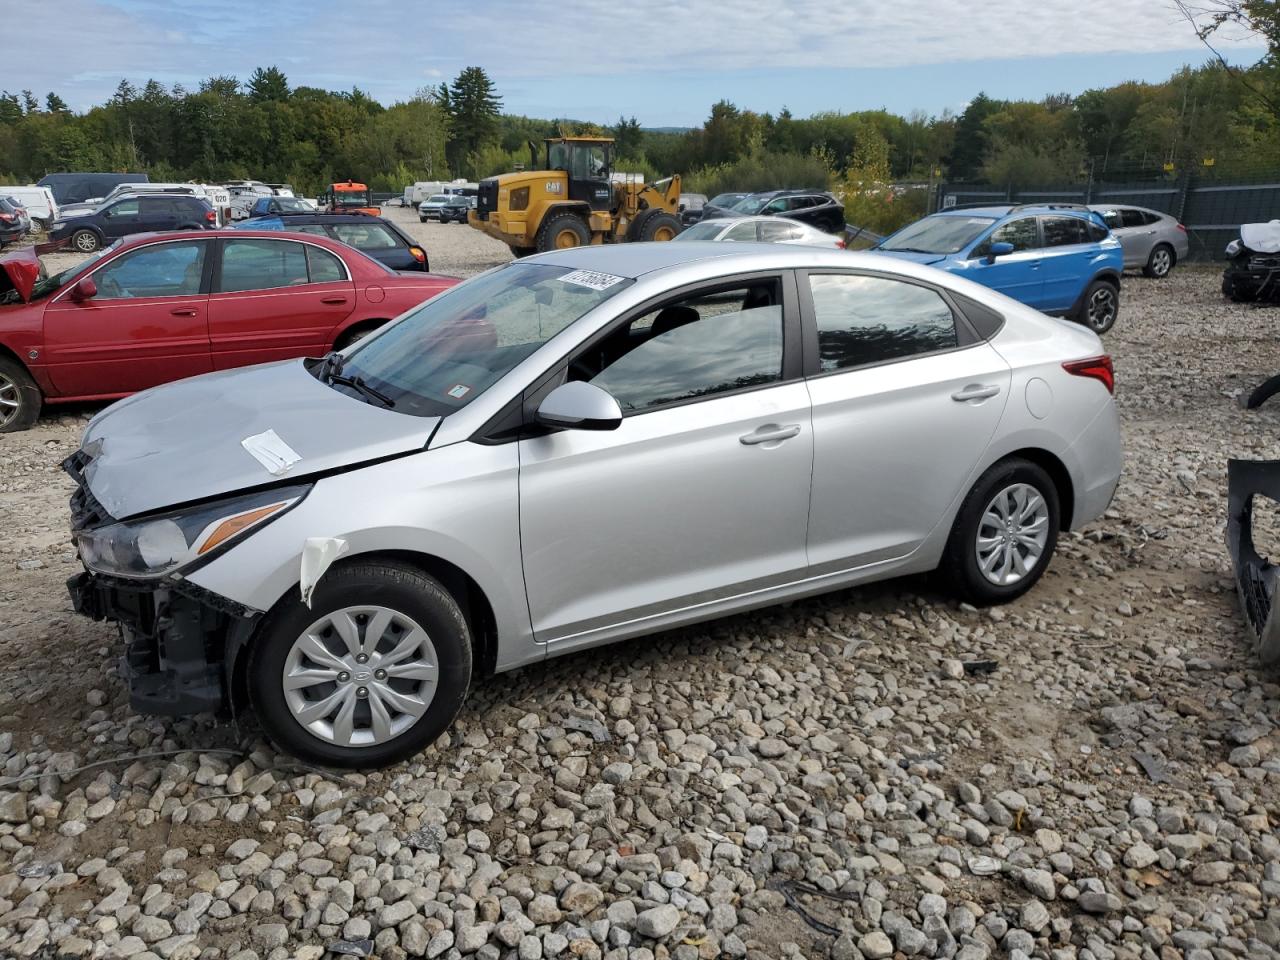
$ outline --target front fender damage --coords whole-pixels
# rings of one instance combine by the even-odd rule
[[[1280,504],[1280,461],[1251,461],[1232,459],[1228,461],[1228,516],[1226,539],[1233,565],[1242,609],[1255,638],[1258,656],[1264,665],[1273,666],[1280,664],[1280,617],[1276,610],[1276,589],[1280,567],[1258,553],[1253,536],[1254,502],[1258,494]]]

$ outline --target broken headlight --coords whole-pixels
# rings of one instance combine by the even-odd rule
[[[235,498],[78,531],[74,535],[82,562],[95,572],[117,576],[139,578],[159,577],[199,561],[206,561],[239,538],[282,515],[303,499],[309,489],[308,484],[263,491]]]

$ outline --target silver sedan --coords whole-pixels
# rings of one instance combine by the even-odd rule
[[[1102,215],[1113,235],[1120,241],[1124,255],[1124,268],[1129,269],[1141,269],[1147,277],[1164,278],[1176,264],[1186,259],[1189,254],[1189,240],[1185,226],[1171,215],[1141,207],[1126,205],[1106,205],[1094,204],[1090,208]]]
[[[251,704],[266,732],[287,752],[328,764],[371,768],[413,755],[448,729],[474,677],[586,648],[864,582],[940,568],[958,596],[980,605],[1011,601],[1043,575],[1061,532],[1091,522],[1105,511],[1119,480],[1121,449],[1110,360],[1087,328],[1048,317],[975,283],[908,262],[797,245],[653,243],[570,249],[520,260],[482,274],[427,302],[340,354],[226,371],[174,383],[122,401],[94,418],[67,469],[80,485],[72,500],[73,530],[85,571],[69,584],[77,611],[121,624],[134,707],[172,715]]]
[[[785,217],[757,216],[702,221],[685,228],[675,239],[682,242],[764,242],[809,245],[844,248],[844,238],[831,235],[809,225]]]

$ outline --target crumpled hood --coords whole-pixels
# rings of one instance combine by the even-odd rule
[[[82,450],[91,459],[81,470],[91,493],[114,518],[121,519],[166,507],[311,475],[424,448],[439,420],[402,414],[363,402],[316,380],[299,359],[203,375],[148,390],[114,404],[95,417],[85,432]],[[284,473],[272,474],[241,442],[271,430],[298,458]]]
[[[1246,247],[1258,253],[1275,253],[1280,252],[1280,219],[1267,222],[1243,224],[1241,228],[1241,240]]]
[[[23,302],[29,302],[35,282],[39,278],[40,264],[33,248],[29,247],[0,256],[0,295],[13,290]]]
[[[925,265],[935,264],[945,259],[945,255],[932,253],[922,253],[903,251],[897,251],[874,248],[866,252],[879,254]]]

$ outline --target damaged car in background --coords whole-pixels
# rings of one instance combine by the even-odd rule
[[[458,281],[451,277],[396,272],[347,245],[324,236],[245,231],[237,233],[147,233],[124,238],[72,268],[44,277],[33,247],[0,255],[0,434],[29,429],[45,404],[113,399],[185,377],[267,361],[324,353],[347,345]]]
[[[980,605],[1009,601],[1033,587],[1049,565],[1059,534],[1101,516],[1117,487],[1122,457],[1111,362],[1094,332],[1057,321],[977,284],[905,261],[798,245],[670,243],[580,247],[515,261],[463,282],[340,353],[210,374],[136,395],[98,414],[65,467],[76,482],[71,525],[84,570],[67,584],[77,612],[120,624],[133,706],[167,715],[252,708],[267,736],[287,753],[339,767],[378,767],[412,756],[446,732],[475,677],[694,622],[877,579],[939,569],[959,596]]]
[[[1225,250],[1228,262],[1223,274],[1222,287],[1223,295],[1236,302],[1261,302],[1280,303],[1280,219],[1266,222],[1241,225],[1240,237],[1228,244]]]

